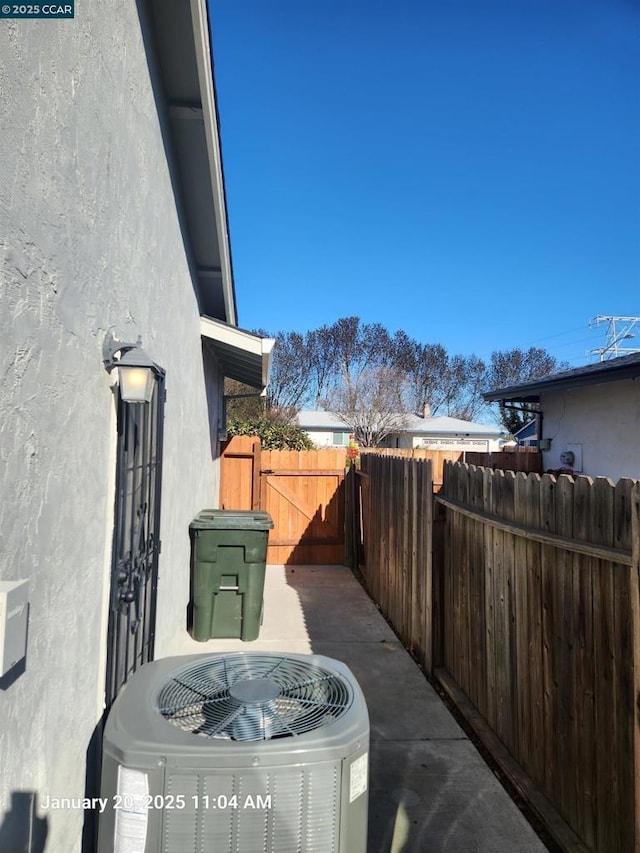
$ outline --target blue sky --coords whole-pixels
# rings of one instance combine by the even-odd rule
[[[450,351],[487,357],[494,348],[541,345],[574,365],[589,361],[586,351],[602,344],[604,331],[589,330],[589,318],[599,314],[640,315],[640,2],[625,0],[210,0],[224,165],[240,326],[303,331],[354,314],[427,342],[441,342]]]

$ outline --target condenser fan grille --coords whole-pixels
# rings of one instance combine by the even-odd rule
[[[231,654],[208,659],[175,672],[159,693],[157,709],[169,722],[185,731],[207,737],[246,741],[266,740],[299,735],[332,723],[348,709],[352,700],[350,686],[340,675],[308,661],[276,655]]]

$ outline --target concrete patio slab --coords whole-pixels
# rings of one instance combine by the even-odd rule
[[[410,851],[435,851],[443,853],[538,853],[545,848],[468,739],[449,741],[430,741],[372,742],[369,836],[368,853],[406,853]]]
[[[304,613],[309,636],[314,643],[325,641],[350,643],[367,641],[380,642],[384,641],[393,642],[397,639],[394,633],[362,588],[299,585],[295,587]]]
[[[355,642],[346,644],[342,642],[313,642],[313,652],[341,660],[349,666],[361,686],[366,697],[369,710],[372,740],[388,740],[457,739],[466,737],[441,700],[402,645],[396,640],[392,642]]]
[[[326,565],[318,566],[296,567],[284,567],[286,582],[296,588],[303,586],[313,586],[346,587],[359,588],[360,584],[351,571],[344,566]],[[268,567],[270,571],[276,567]]]
[[[547,850],[421,672],[349,569],[337,566],[293,567],[267,566],[263,623],[258,640],[216,639],[200,644],[185,633],[166,654],[232,651],[272,651],[322,654],[346,662],[363,688],[369,710],[371,729],[368,853],[543,853]]]

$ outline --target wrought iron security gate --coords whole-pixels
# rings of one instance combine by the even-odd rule
[[[122,687],[137,668],[153,659],[154,651],[158,570],[163,427],[165,393],[163,372],[156,368],[154,394],[150,403],[126,403],[118,396],[117,427],[118,432],[115,510],[107,653],[106,706],[108,710]]]

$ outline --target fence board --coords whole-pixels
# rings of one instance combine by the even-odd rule
[[[608,785],[598,785],[598,821],[597,844],[599,850],[619,850],[619,827],[616,814],[617,784],[615,768],[616,746],[615,741],[615,721],[612,704],[613,696],[613,586],[611,568],[600,560],[594,565],[596,593],[594,600],[595,614],[594,649],[595,675],[598,686],[596,693],[596,770],[598,780],[608,779]],[[613,492],[610,482],[603,478],[594,480],[591,522],[592,536],[600,544],[611,545],[613,537]]]
[[[258,509],[260,505],[260,466],[261,462],[260,441],[257,437],[249,436],[234,436],[225,445],[223,449],[220,470],[220,507],[226,509],[236,509],[249,510]]]
[[[597,779],[595,773],[595,757],[593,749],[582,749],[582,742],[595,743],[595,698],[593,678],[594,645],[593,630],[594,623],[593,610],[592,558],[581,554],[573,554],[573,582],[577,592],[575,629],[573,639],[576,665],[575,708],[575,717],[572,734],[576,759],[576,771],[574,778],[577,806],[577,820],[576,829],[589,848],[594,849],[596,844],[596,795]],[[581,477],[576,480],[574,487],[574,536],[578,539],[587,539],[590,530],[591,502],[593,481],[589,478]]]
[[[574,632],[573,607],[573,589],[572,554],[565,549],[556,552],[556,566],[554,572],[554,593],[558,603],[557,612],[558,618],[554,638],[553,658],[554,664],[554,686],[558,699],[556,707],[557,745],[557,754],[559,767],[575,766],[576,757],[573,753],[571,734],[573,729],[575,686],[575,659],[572,650]],[[567,476],[559,476],[556,487],[556,533],[567,538],[573,538],[573,479]],[[572,776],[562,770],[559,777],[559,789],[558,794],[562,812],[572,826],[577,820],[575,791]]]
[[[620,806],[623,818],[620,822],[620,834],[619,843],[621,849],[630,849],[635,839],[635,822],[640,818],[636,814],[635,772],[633,762],[627,759],[635,753],[634,727],[629,718],[629,708],[633,708],[638,695],[634,688],[634,674],[629,669],[626,662],[633,659],[634,645],[634,611],[637,607],[637,571],[621,571],[617,568],[612,574],[613,588],[613,609],[614,649],[613,672],[614,725],[618,750],[615,762],[616,768],[617,795],[621,802]],[[614,489],[614,511],[613,546],[627,549],[631,544],[632,510],[634,486],[631,480],[621,480]],[[616,655],[617,650],[622,651],[620,656]]]
[[[529,656],[528,639],[530,635],[530,626],[528,620],[526,573],[527,559],[527,542],[521,537],[515,537],[513,557],[514,561],[515,641],[515,696],[517,718],[515,724],[516,733],[530,731],[531,725],[529,709],[530,705]],[[513,520],[520,524],[526,524],[527,494],[527,478],[523,472],[517,472],[514,484],[514,505]],[[516,736],[514,746],[514,757],[522,764],[526,758],[528,745],[521,742],[521,738]]]

